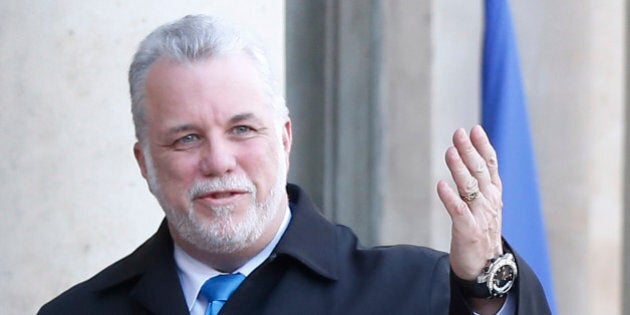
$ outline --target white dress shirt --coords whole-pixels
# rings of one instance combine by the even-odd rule
[[[496,314],[497,315],[512,315],[516,314],[515,305],[515,301],[514,303],[513,299],[510,294],[506,294],[506,299],[502,307]],[[478,313],[474,312],[474,314],[479,315]]]

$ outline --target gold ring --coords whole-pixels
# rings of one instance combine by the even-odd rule
[[[479,197],[479,190],[478,190],[466,195],[460,195],[461,199],[466,202],[469,203],[473,201]]]

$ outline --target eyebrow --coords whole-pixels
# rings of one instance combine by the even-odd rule
[[[260,119],[252,113],[248,112],[244,113],[238,114],[229,119],[229,124],[234,124],[242,122],[248,120],[253,120],[260,123]],[[169,128],[168,131],[169,134],[175,134],[193,130],[195,129],[195,125],[191,124],[184,124]]]
[[[195,129],[194,125],[190,124],[182,124],[184,125],[180,125],[169,128],[168,133],[171,134],[175,134],[188,131]]]
[[[255,115],[253,113],[247,112],[248,113],[244,113],[238,114],[232,117],[229,121],[230,124],[233,124],[248,120],[254,120],[258,122],[260,122],[260,119]]]

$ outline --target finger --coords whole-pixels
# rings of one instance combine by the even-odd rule
[[[490,173],[485,160],[477,150],[466,133],[465,130],[460,128],[453,134],[453,143],[464,163],[472,176],[478,180],[479,187],[484,194],[488,193],[489,187],[492,183]]]
[[[446,162],[457,187],[459,194],[452,202],[452,207],[459,207],[453,209],[455,210],[463,208],[467,209],[472,216],[471,220],[473,225],[477,225],[482,231],[487,232],[489,219],[489,215],[484,212],[492,208],[488,206],[488,202],[483,194],[479,194],[479,189],[477,179],[471,175],[468,169],[462,160],[458,152],[454,147],[450,147],[446,153]],[[467,196],[471,196],[474,194],[475,198],[465,200]],[[454,226],[457,223],[453,220]]]
[[[437,185],[437,189],[438,195],[440,199],[444,205],[446,209],[449,214],[454,225],[461,225],[470,226],[472,220],[474,220],[473,216],[466,203],[462,201],[460,197],[444,180],[440,180]]]
[[[498,162],[497,154],[489,140],[488,136],[482,127],[476,124],[471,130],[471,134],[470,138],[472,143],[476,149],[485,161],[489,174],[492,184],[496,186],[500,190],[502,189],[502,185],[501,180],[499,175]]]
[[[447,148],[445,159],[452,177],[456,185],[461,198],[466,199],[467,196],[475,200],[468,200],[469,202],[473,202],[481,196],[478,195],[480,190],[479,188],[477,179],[471,175],[469,170],[462,160],[458,150],[453,147]]]
[[[488,226],[485,220],[483,212],[477,212],[477,215],[470,211],[468,204],[461,200],[458,195],[445,181],[441,180],[437,186],[438,195],[450,215],[452,222],[452,230],[453,236],[451,245],[457,248],[465,248],[470,251],[472,245],[477,246],[483,244],[488,244],[487,234]],[[486,254],[483,254],[482,262],[487,259]],[[483,241],[479,242],[480,238]],[[487,245],[481,245],[485,247]]]

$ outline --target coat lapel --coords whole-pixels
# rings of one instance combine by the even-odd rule
[[[188,314],[188,310],[178,277],[176,267],[173,256],[173,246],[166,222],[163,222],[155,236],[151,240],[146,251],[138,258],[146,264],[146,270],[140,277],[131,292],[131,295],[136,301],[155,314]]]

